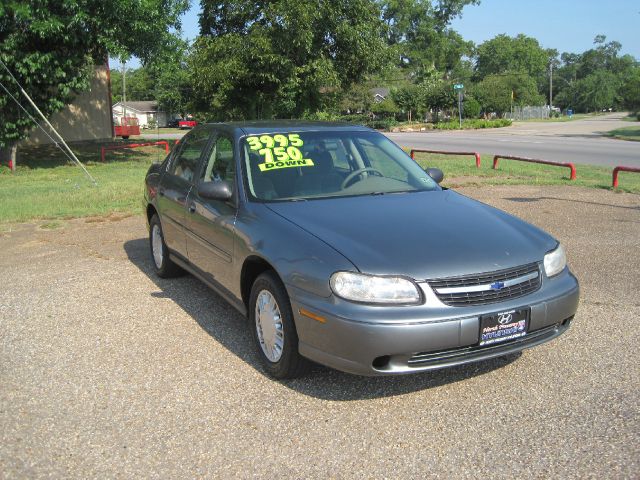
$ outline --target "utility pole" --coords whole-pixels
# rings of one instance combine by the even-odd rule
[[[549,102],[550,110],[553,106],[553,91],[552,93],[553,83],[552,79],[553,71],[553,60],[551,60],[550,65],[550,70],[549,79],[550,83],[549,98]]]
[[[126,76],[125,63],[123,59],[121,57],[122,75],[122,95],[123,111],[123,115],[122,126],[124,127],[126,123],[126,82],[125,78]]]
[[[459,124],[461,130],[462,128],[462,91],[465,85],[461,84],[455,84],[453,85],[454,91],[458,92],[458,100],[459,120]]]

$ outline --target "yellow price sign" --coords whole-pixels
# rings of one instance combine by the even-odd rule
[[[265,135],[249,137],[247,139],[250,149],[257,152],[260,156],[264,157],[264,163],[257,165],[262,172],[270,170],[285,168],[305,167],[314,166],[313,160],[303,158],[303,155],[299,148],[304,145],[298,134],[277,134],[275,135]]]

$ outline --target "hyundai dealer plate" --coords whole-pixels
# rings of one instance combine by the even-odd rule
[[[524,336],[527,332],[529,320],[529,309],[515,309],[481,317],[480,334],[480,346],[490,345],[515,339]]]

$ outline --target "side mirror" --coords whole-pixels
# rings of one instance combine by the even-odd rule
[[[440,169],[436,168],[428,168],[424,171],[435,181],[439,184],[443,181],[444,177],[444,173]]]
[[[226,181],[211,181],[209,182],[200,182],[197,187],[197,192],[200,197],[213,200],[226,201],[232,198],[233,192],[231,184]]]

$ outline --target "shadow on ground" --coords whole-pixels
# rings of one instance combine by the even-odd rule
[[[640,206],[630,206],[618,205],[610,203],[606,203],[586,201],[581,199],[577,200],[566,198],[543,196],[539,197],[506,197],[505,199],[513,202],[522,203],[530,203],[537,202],[541,200],[552,200],[575,203],[582,204],[587,204],[621,209],[632,210],[640,210]]]
[[[201,328],[228,350],[264,375],[250,336],[246,319],[217,294],[191,275],[173,279],[161,279],[154,273],[148,249],[148,241],[145,237],[125,242],[124,248],[129,260],[154,282],[160,291],[152,294],[155,297],[171,299],[199,324]],[[347,401],[399,395],[449,384],[487,373],[500,368],[511,363],[520,357],[519,353],[495,359],[431,372],[408,375],[385,377],[362,377],[339,372],[316,364],[305,377],[281,382],[285,386],[306,395],[326,400]]]

